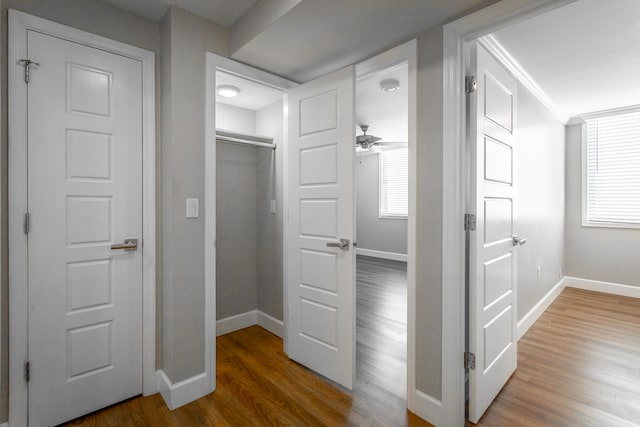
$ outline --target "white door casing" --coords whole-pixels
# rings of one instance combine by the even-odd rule
[[[286,268],[285,275],[286,297],[286,350],[290,358],[350,389],[353,385],[355,369],[355,285],[355,252],[352,245],[354,234],[353,166],[355,153],[354,146],[354,68],[349,67],[293,89],[289,94],[289,138],[287,191],[288,221],[286,225]],[[344,248],[327,246],[339,243],[341,238],[348,240]]]
[[[10,159],[10,236],[11,248],[10,305],[12,325],[10,331],[10,423],[17,425],[35,425],[53,425],[143,392],[149,394],[155,391],[155,337],[155,241],[154,158],[153,53],[10,10],[10,63],[16,67],[10,67]],[[16,61],[27,57],[40,65],[32,70],[29,85],[24,82],[23,68]],[[123,242],[125,238],[138,238],[138,251],[111,250],[111,245]],[[29,388],[22,377],[22,359],[31,363]],[[30,234],[25,235],[21,224],[27,209],[31,216]]]
[[[476,423],[505,384],[517,367],[517,283],[516,260],[517,248],[514,243],[516,212],[515,152],[517,148],[516,129],[517,82],[483,47],[473,43],[470,47],[469,74],[477,77],[477,90],[471,93],[469,99],[469,145],[471,164],[470,203],[471,213],[476,215],[476,230],[469,233],[469,351],[475,355],[475,369],[470,369],[469,376],[470,387],[469,420]]]

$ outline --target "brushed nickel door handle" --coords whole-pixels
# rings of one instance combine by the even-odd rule
[[[328,247],[336,247],[346,251],[347,250],[349,250],[350,242],[350,241],[351,240],[342,238],[339,242],[327,242],[326,245]]]
[[[138,246],[138,239],[125,239],[123,244],[115,244],[111,246],[111,250],[118,250],[133,251],[137,250]]]

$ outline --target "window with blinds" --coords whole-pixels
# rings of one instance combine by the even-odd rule
[[[402,217],[406,218],[408,214],[408,148],[406,148],[384,151],[379,155],[380,159],[380,217]]]
[[[623,227],[627,226],[640,227],[640,111],[586,120],[586,167],[585,171],[586,185],[584,196],[584,225],[606,225]]]

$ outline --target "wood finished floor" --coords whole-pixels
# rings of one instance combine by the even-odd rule
[[[640,426],[640,299],[622,297],[570,288],[566,288],[518,343],[518,368],[478,424],[483,427],[526,426],[580,427],[597,426]]]
[[[369,390],[370,394],[375,394],[397,409],[406,408],[407,369],[406,365],[407,307],[407,266],[404,262],[361,256],[357,256],[356,294],[356,387]]]
[[[70,422],[69,426],[351,426],[426,427],[430,425],[406,410],[406,263],[358,256],[356,338],[357,342],[356,385],[353,392],[348,392],[288,359],[282,348],[282,340],[257,326],[232,333],[217,338],[217,389],[214,393],[170,412],[159,395],[135,398]]]

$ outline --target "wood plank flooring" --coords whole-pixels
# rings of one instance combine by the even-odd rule
[[[566,288],[518,343],[518,369],[479,422],[477,426],[555,426],[614,426],[619,427],[640,425],[640,299],[622,297],[570,288]]]
[[[217,338],[217,392],[170,412],[159,395],[135,398],[71,422],[70,426],[270,426],[430,426],[406,410],[406,263],[359,256],[357,260],[357,308],[356,335],[357,339],[356,384],[354,391],[349,392],[288,359],[282,349],[282,340],[258,327],[252,327]]]
[[[407,369],[406,365],[407,307],[407,267],[405,262],[396,261],[357,255],[356,302],[356,387],[367,390],[370,394],[378,396],[397,409],[406,408]]]
[[[217,390],[213,393],[173,411],[169,411],[160,396],[138,397],[86,416],[67,424],[71,426],[290,426],[428,426],[430,425],[404,410],[397,410],[359,389],[349,392],[331,384],[304,367],[289,360],[282,350],[282,340],[256,325],[218,338]]]

